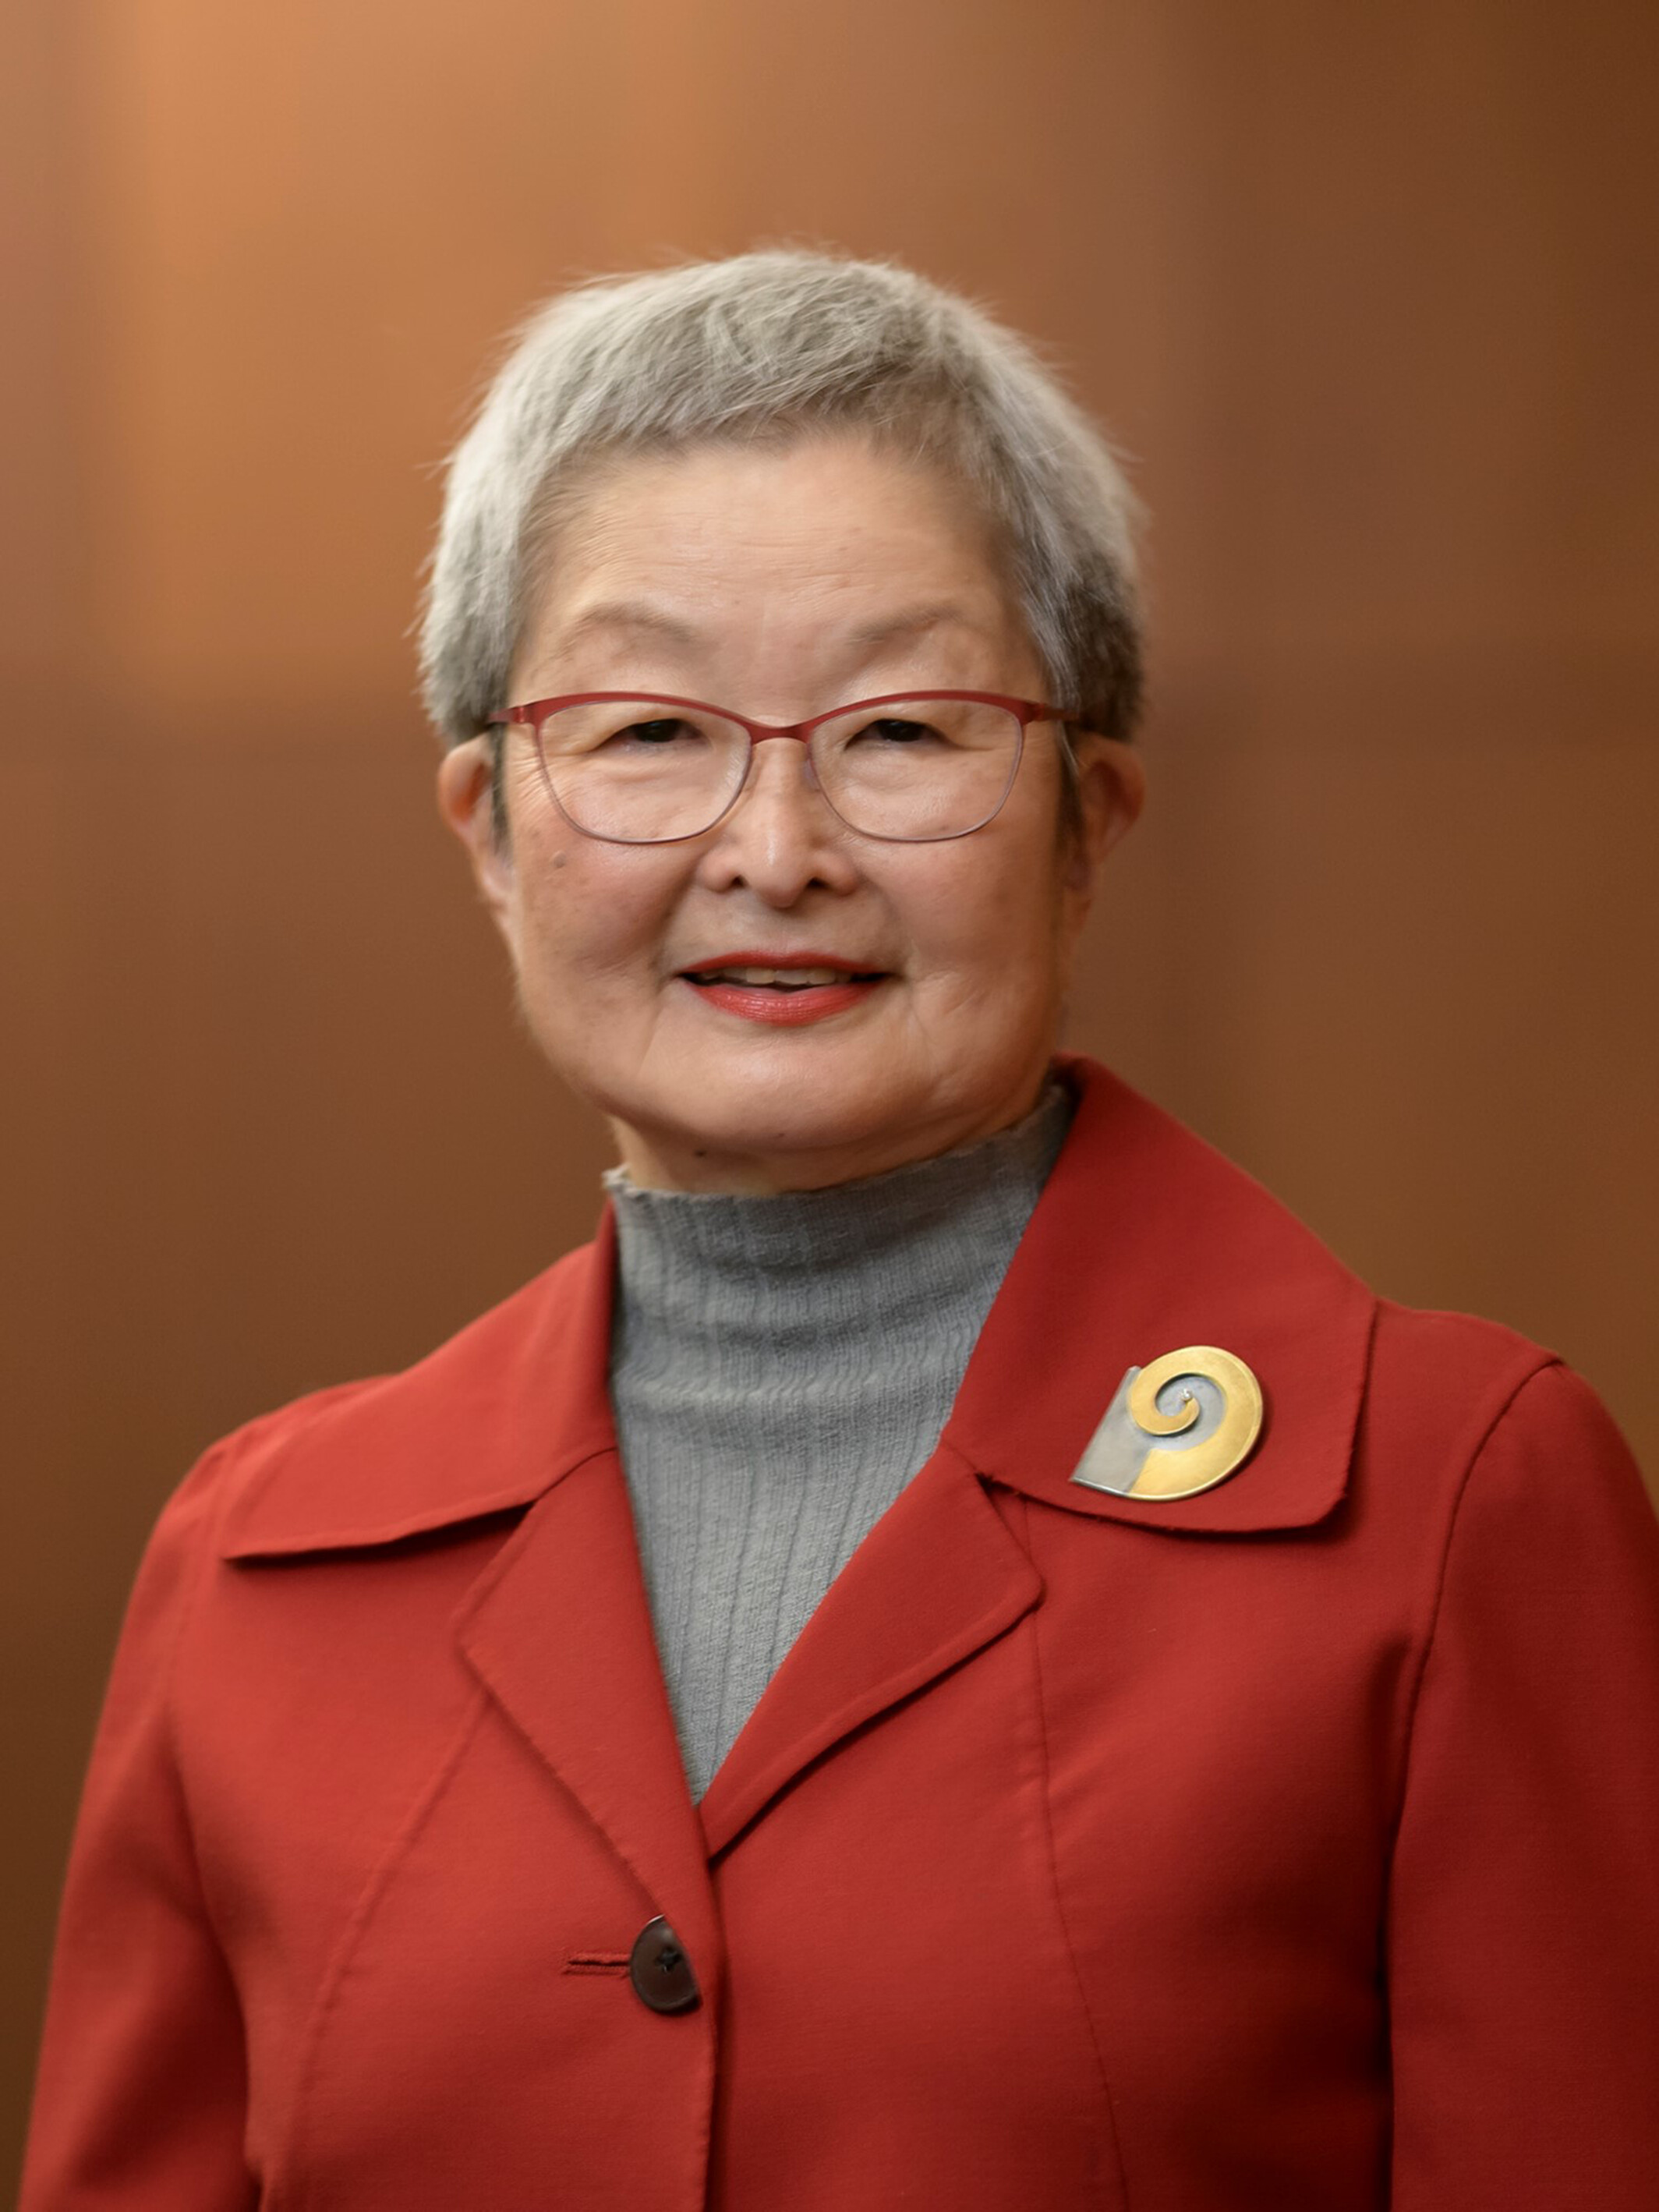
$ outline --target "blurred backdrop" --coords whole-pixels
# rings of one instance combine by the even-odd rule
[[[7,1441],[0,1621],[9,1671],[1,2153],[21,2124],[61,1860],[103,1675],[138,1547],[166,1492],[216,1433],[301,1389],[408,1361],[590,1231],[605,1145],[520,1038],[501,960],[436,817],[408,633],[444,454],[507,325],[568,277],[781,239],[906,258],[1035,334],[1117,432],[1147,505],[1155,649],[1151,815],[1112,871],[1073,1034],[1262,1176],[1387,1294],[1493,1314],[1573,1359],[1659,1468],[1659,1364],[1653,1355],[1659,677],[1653,10],[1617,1],[842,0],[828,10],[751,0],[399,0],[228,9],[213,0],[12,0],[0,116],[6,287],[3,689]]]

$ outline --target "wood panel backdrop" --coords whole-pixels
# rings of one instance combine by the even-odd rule
[[[1149,507],[1156,644],[1150,817],[1112,870],[1073,1033],[1256,1171],[1387,1293],[1498,1316],[1579,1364],[1659,1466],[1652,1261],[1659,1224],[1654,1029],[1659,465],[1653,394],[1656,17],[1616,0],[1417,0],[1333,9],[1302,0],[848,0],[823,11],[750,0],[483,0],[228,9],[209,0],[19,0],[1,90],[8,313],[3,662],[8,1430],[1,1562],[9,1730],[0,2069],[8,2150],[21,2121],[58,1880],[89,1731],[136,1553],[167,1491],[216,1433],[307,1388],[407,1361],[589,1231],[605,1145],[518,1036],[502,963],[435,816],[407,634],[443,455],[505,328],[569,276],[788,239],[908,258],[1036,334],[1117,431]]]

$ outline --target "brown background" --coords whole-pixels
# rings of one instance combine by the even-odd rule
[[[1,1618],[9,1668],[0,2124],[18,2124],[72,1802],[122,1600],[145,1528],[191,1457],[222,1428],[307,1387],[409,1359],[588,1231],[603,1145],[515,1034],[502,966],[434,817],[406,633],[444,453],[502,329],[566,276],[782,237],[910,258],[1042,337],[1117,429],[1155,515],[1154,810],[1114,871],[1073,1033],[1261,1174],[1388,1293],[1493,1313],[1581,1364],[1659,1467],[1659,1378],[1648,1340],[1659,1200],[1653,1153],[1659,455],[1654,398],[1655,15],[1639,5],[1437,0],[1333,7],[1310,0],[853,0],[821,12],[760,0],[483,0],[225,9],[217,0],[22,0],[0,95],[8,313],[3,665],[9,1413]]]

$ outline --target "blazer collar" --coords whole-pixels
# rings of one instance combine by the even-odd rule
[[[405,1372],[326,1393],[276,1413],[248,1431],[244,1476],[222,1524],[221,1556],[240,1559],[380,1546],[530,1504],[582,1462],[616,1446],[607,1378],[615,1232],[607,1208],[593,1244],[579,1249]]]
[[[1343,1495],[1367,1360],[1373,1297],[1306,1229],[1246,1175],[1096,1062],[1067,1057],[1058,1064],[1079,1097],[1073,1126],[981,1333],[942,1441],[979,1474],[1079,1515],[1165,1531],[1222,1533],[1308,1526],[1328,1516]],[[616,1449],[607,1371],[616,1240],[608,1207],[596,1237],[405,1373],[325,1394],[256,1424],[245,1442],[245,1472],[222,1528],[221,1555],[240,1559],[374,1547],[530,1504],[586,1460]],[[1241,1470],[1212,1489],[1181,1500],[1139,1500],[1087,1489],[1069,1479],[1127,1369],[1188,1344],[1215,1344],[1246,1361],[1262,1385],[1267,1413],[1261,1441]]]
[[[1079,1093],[1074,1125],[980,1337],[944,1436],[980,1473],[1043,1502],[1083,1515],[1171,1533],[1239,1532],[1311,1525],[1328,1516],[1343,1496],[1369,1355],[1375,1297],[1299,1221],[1242,1170],[1097,1064],[1068,1058],[1059,1064]],[[1218,1346],[1246,1362],[1262,1388],[1267,1415],[1257,1447],[1237,1473],[1211,1489],[1182,1499],[1136,1499],[1077,1485],[1070,1477],[1128,1369],[1193,1344]]]

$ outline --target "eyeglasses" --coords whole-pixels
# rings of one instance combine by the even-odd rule
[[[786,726],[763,723],[696,701],[670,696],[595,692],[544,699],[508,708],[488,719],[485,727],[529,728],[546,788],[569,826],[587,836],[626,845],[674,842],[704,835],[731,811],[748,781],[755,747],[775,738],[804,744],[808,775],[841,822],[860,835],[889,842],[940,841],[969,835],[996,816],[1013,785],[1029,723],[1066,719],[1056,708],[998,695],[948,690],[881,695]]]

